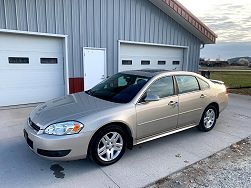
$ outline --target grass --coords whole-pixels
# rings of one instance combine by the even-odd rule
[[[210,78],[212,79],[219,80],[223,81],[228,88],[236,88],[247,87],[251,87],[251,71],[218,71],[216,72],[212,71],[211,74]]]

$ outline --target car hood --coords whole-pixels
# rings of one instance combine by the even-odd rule
[[[35,110],[31,112],[30,117],[32,122],[33,122],[37,125],[42,129],[46,128],[48,125],[59,122],[70,120],[76,120],[76,117],[83,117],[88,115],[89,114],[98,112],[106,109],[115,107],[119,105],[118,103],[115,103],[99,99],[95,97],[93,97],[83,92],[73,94],[52,100],[42,104],[35,108]]]

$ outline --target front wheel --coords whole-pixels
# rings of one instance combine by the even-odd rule
[[[105,166],[110,165],[118,161],[123,155],[125,151],[126,145],[126,136],[124,132],[120,127],[114,126],[110,126],[100,131],[95,137],[93,141],[93,143],[91,147],[91,156],[94,161],[98,164],[102,166]]]
[[[208,106],[205,110],[200,121],[200,124],[198,126],[199,130],[206,132],[208,132],[208,131],[212,130],[216,123],[217,115],[216,117],[216,112],[217,112],[215,107],[213,106]]]

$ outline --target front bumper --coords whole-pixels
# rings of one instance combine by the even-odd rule
[[[86,158],[88,149],[88,146],[92,136],[92,132],[86,132],[73,135],[57,136],[54,135],[40,134],[30,126],[26,125],[24,129],[24,136],[27,143],[30,149],[35,153],[42,157],[53,160],[73,160],[82,159]]]

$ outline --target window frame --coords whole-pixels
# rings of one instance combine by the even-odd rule
[[[138,99],[137,103],[135,104],[142,104],[147,103],[143,100],[145,97],[145,93],[146,95],[147,91],[152,85],[153,84],[159,80],[166,77],[171,77],[173,84],[173,95],[172,95],[165,97],[159,99],[159,101],[172,97],[177,96],[178,94],[178,90],[176,89],[178,89],[176,84],[175,79],[173,75],[167,75],[160,77],[154,80],[147,87]]]
[[[177,75],[173,76],[175,77],[175,82],[177,87],[177,91],[178,95],[188,94],[189,93],[193,93],[201,91],[200,85],[196,76],[192,75],[185,75],[181,74],[183,75]],[[194,77],[198,85],[198,88],[200,89],[196,90],[182,93],[180,93],[179,89],[180,91],[179,86],[177,80],[176,76],[177,78],[179,76],[187,76]]]

